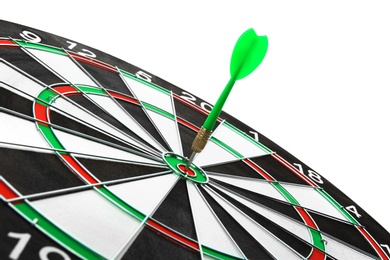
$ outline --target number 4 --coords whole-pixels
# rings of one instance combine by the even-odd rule
[[[259,141],[259,136],[257,132],[253,131],[249,131],[249,133],[253,134],[255,140],[258,141]]]
[[[358,213],[358,212],[355,206],[351,205],[344,208],[348,209],[347,210],[354,214],[356,214],[354,215],[358,218],[362,217],[362,215]]]
[[[380,244],[382,247],[386,249],[390,256],[390,249],[389,245],[385,244]]]

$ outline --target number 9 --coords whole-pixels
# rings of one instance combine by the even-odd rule
[[[39,43],[41,40],[41,38],[37,35],[36,34],[29,31],[23,31],[20,35],[24,40],[35,43]]]

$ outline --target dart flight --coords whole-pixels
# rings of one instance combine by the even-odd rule
[[[190,157],[187,164],[187,168],[190,166],[196,154],[201,152],[204,148],[211,134],[217,120],[228,97],[236,81],[245,77],[252,73],[260,64],[263,60],[266,54],[268,46],[268,40],[267,36],[258,36],[252,28],[244,32],[238,39],[233,51],[230,64],[230,79],[217,101],[194,140],[191,148],[193,152]]]

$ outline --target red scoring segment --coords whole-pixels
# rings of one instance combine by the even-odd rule
[[[70,56],[72,56],[75,60],[89,64],[103,69],[108,71],[115,72],[117,71],[116,68],[111,65],[96,60],[91,58],[87,58],[87,57],[70,52]]]
[[[19,48],[19,46],[11,40],[4,39],[0,39],[0,46],[4,48]]]
[[[196,177],[196,172],[191,169],[192,168],[187,168],[184,164],[180,164],[176,166],[178,167],[178,169],[183,173],[191,177]]]
[[[148,225],[156,230],[160,232],[169,238],[172,238],[177,241],[184,245],[196,250],[197,251],[199,251],[199,244],[171,230],[151,219],[150,218],[147,222]]]
[[[16,198],[18,197],[18,194],[15,192],[14,192],[12,188],[7,185],[4,181],[0,179],[0,196],[4,197],[6,200]]]

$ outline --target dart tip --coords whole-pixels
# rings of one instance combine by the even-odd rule
[[[194,158],[197,153],[194,151],[193,151],[190,157],[187,161],[186,165],[186,169],[188,169],[192,163],[192,162]]]

